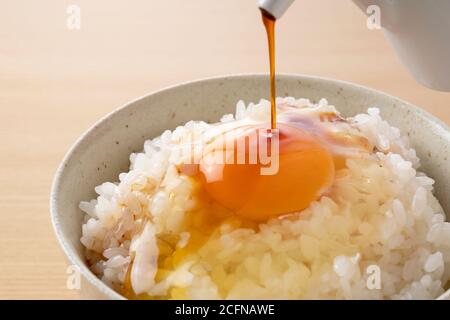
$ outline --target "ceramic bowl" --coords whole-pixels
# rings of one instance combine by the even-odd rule
[[[123,297],[105,285],[91,272],[86,264],[80,239],[83,215],[78,207],[79,201],[94,198],[94,187],[105,181],[117,181],[119,172],[128,171],[130,153],[141,150],[145,140],[160,135],[165,129],[172,129],[190,120],[218,121],[223,114],[233,112],[237,101],[242,99],[246,102],[257,102],[261,98],[268,98],[268,75],[251,74],[218,77],[180,84],[141,97],[112,112],[99,121],[78,139],[66,155],[56,173],[51,192],[51,216],[56,234],[70,264],[77,266],[82,274],[81,291],[82,298],[123,299]],[[374,106],[380,108],[382,116],[408,136],[422,163],[421,169],[436,181],[435,193],[448,216],[450,212],[450,131],[447,125],[419,108],[390,95],[361,86],[342,81],[299,75],[278,75],[277,80],[278,96],[304,97],[316,101],[324,97],[347,117],[364,111]],[[449,290],[440,298],[450,298]]]

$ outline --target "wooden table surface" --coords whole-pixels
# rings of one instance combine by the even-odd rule
[[[268,70],[265,35],[254,0],[163,0],[104,1],[76,0],[72,1],[50,0],[35,1],[9,0],[3,2],[0,12],[0,139],[0,226],[0,298],[15,299],[78,298],[78,292],[66,289],[66,264],[51,227],[48,204],[51,181],[57,165],[74,140],[100,117],[129,100],[154,90],[183,81],[230,73],[264,72]],[[450,94],[431,91],[417,84],[401,65],[380,32],[367,29],[365,17],[350,0],[297,0],[278,25],[277,66],[279,72],[311,74],[347,80],[382,90],[422,107],[450,124]],[[69,30],[66,25],[68,4],[77,4],[81,10],[81,30]]]

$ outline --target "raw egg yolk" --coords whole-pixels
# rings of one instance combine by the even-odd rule
[[[203,156],[199,165],[200,177],[206,191],[212,199],[242,218],[258,221],[263,221],[281,215],[299,211],[306,208],[330,187],[334,178],[335,169],[332,155],[318,139],[299,128],[280,123],[278,128],[272,131],[262,126],[252,126],[244,130],[234,130],[234,135],[227,134],[225,144],[223,138],[212,142],[208,150]],[[211,160],[211,155],[223,153],[228,150],[234,150],[232,161],[224,161],[217,163]],[[274,161],[278,161],[278,169],[270,174],[262,174],[262,169],[269,167]],[[260,141],[264,142],[271,164],[261,161],[261,156],[264,149]],[[243,149],[245,153],[245,164],[237,161],[238,155]],[[250,161],[256,145],[257,161]],[[250,139],[255,133],[261,139]],[[246,141],[244,149],[238,142]]]

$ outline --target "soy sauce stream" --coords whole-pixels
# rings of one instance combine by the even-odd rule
[[[269,54],[270,68],[270,83],[271,117],[271,128],[276,130],[276,95],[275,72],[275,23],[276,19],[272,15],[265,11],[266,10],[261,9],[263,23],[265,27],[267,35],[268,41]]]

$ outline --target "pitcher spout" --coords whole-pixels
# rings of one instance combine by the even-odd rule
[[[353,1],[363,12],[367,14],[367,10],[369,6],[374,5],[378,6],[379,8],[381,5],[381,1],[379,0],[353,0]]]

